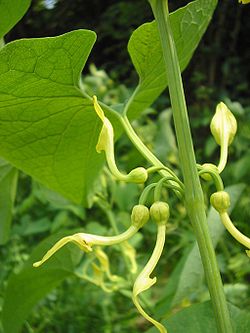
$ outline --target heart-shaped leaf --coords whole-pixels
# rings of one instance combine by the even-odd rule
[[[79,88],[80,74],[97,36],[94,32],[86,30],[77,30],[57,37],[22,40],[7,44],[0,52],[0,154],[14,165],[39,181],[46,186],[60,193],[77,204],[85,200],[102,163],[102,156],[98,155],[95,150],[101,124],[93,109],[92,100],[84,95]]]
[[[23,16],[29,7],[31,2],[31,0],[0,0],[0,38],[2,38]]]
[[[10,165],[6,162],[0,158],[0,245],[6,243],[9,237],[11,221],[12,221],[12,211],[15,198],[17,181],[17,170]]]

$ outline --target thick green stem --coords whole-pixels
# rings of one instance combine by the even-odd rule
[[[216,320],[218,332],[223,333],[232,333],[233,331],[227,306],[220,274],[217,263],[215,254],[208,228],[205,211],[203,195],[197,170],[192,140],[187,110],[179,64],[171,28],[169,18],[168,5],[166,0],[150,0],[157,23],[162,47],[163,55],[166,67],[170,97],[172,106],[177,139],[179,150],[179,157],[183,175],[185,188],[185,197],[186,207],[195,232],[199,248],[209,290]]]

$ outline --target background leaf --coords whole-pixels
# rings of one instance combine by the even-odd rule
[[[134,31],[129,41],[128,49],[133,63],[139,76],[139,83],[135,91],[129,100],[126,106],[125,111],[129,116],[135,118],[144,109],[151,105],[167,86],[167,81],[159,37],[155,21],[144,24]],[[210,21],[217,4],[217,0],[197,0],[176,11],[170,15],[170,19],[181,69],[183,71],[188,64],[206,29]]]
[[[17,170],[10,165],[6,162],[0,158],[0,245],[2,245],[8,241],[9,237],[12,215],[13,206],[15,198],[16,193],[17,181]]]
[[[174,315],[163,321],[168,330],[168,333],[183,333],[184,330],[187,333],[211,333],[217,331],[212,308],[211,302],[207,300],[207,302],[196,304],[189,307],[179,312]],[[249,333],[250,315],[247,311],[243,311],[236,307],[230,304],[228,304],[230,312],[235,333]],[[157,332],[155,329],[151,329],[146,332],[151,333]]]
[[[58,192],[76,203],[81,203],[86,197],[99,170],[102,163],[102,157],[96,153],[95,148],[101,124],[92,107],[92,100],[84,96],[78,86],[81,71],[87,59],[96,37],[94,32],[86,30],[78,30],[57,37],[22,40],[7,44],[0,52],[0,154],[14,165],[46,186]]]
[[[2,323],[5,333],[15,333],[20,332],[21,327],[34,305],[48,293],[52,290],[66,278],[74,275],[75,266],[79,259],[80,251],[74,246],[70,245],[64,247],[58,252],[44,265],[39,268],[33,268],[31,264],[40,259],[44,254],[55,242],[68,233],[66,232],[54,235],[41,242],[34,250],[24,268],[18,273],[13,273],[9,279],[5,294],[2,312]],[[13,313],[15,314],[13,319]]]
[[[2,38],[23,16],[30,6],[31,0],[0,0],[0,38]]]

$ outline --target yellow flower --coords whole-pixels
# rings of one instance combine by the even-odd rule
[[[221,146],[221,154],[219,163],[218,168],[219,173],[221,173],[225,167],[227,162],[228,152],[228,147],[232,142],[236,133],[237,129],[237,122],[233,114],[223,102],[222,102],[217,105],[215,114],[212,119],[210,126],[211,131],[217,144]]]
[[[91,242],[88,242],[86,237],[83,237],[84,234],[78,233],[73,235],[64,237],[61,239],[49,250],[47,252],[41,260],[33,264],[34,267],[38,267],[40,266],[51,257],[51,256],[65,245],[70,242],[72,242],[76,244],[79,248],[86,252],[91,252],[92,250],[91,246]]]
[[[132,170],[129,174],[124,174],[119,171],[116,164],[114,153],[114,133],[112,125],[108,118],[105,115],[102,109],[97,100],[97,96],[93,96],[93,102],[96,113],[99,117],[103,124],[98,140],[96,147],[96,150],[99,154],[102,150],[105,152],[107,163],[112,174],[119,180],[135,183],[143,183],[147,180],[148,176],[146,168],[140,167],[136,168]]]
[[[239,0],[239,3],[246,4],[250,3],[250,0]]]
[[[141,272],[138,276],[134,284],[133,290],[132,299],[137,309],[144,318],[150,322],[157,328],[160,333],[167,333],[166,328],[159,322],[147,314],[140,304],[139,299],[139,294],[147,290],[151,287],[156,283],[157,279],[156,277],[151,278],[150,276],[154,270],[159,260],[162,253],[165,241],[165,235],[167,219],[164,223],[157,223],[158,227],[156,244],[152,254],[149,260]],[[165,206],[164,209],[165,211]]]
[[[148,208],[142,205],[137,205],[132,209],[131,220],[131,226],[126,230],[122,233],[115,236],[103,236],[85,233],[77,233],[70,236],[64,237],[57,242],[44,256],[41,260],[33,264],[34,267],[38,267],[42,265],[46,261],[56,252],[62,248],[65,245],[72,242],[85,252],[91,252],[94,245],[100,245],[104,246],[118,244],[127,240],[131,237],[148,221],[149,217]],[[96,253],[99,254],[99,259],[103,258],[102,259],[102,263],[103,265],[106,259],[104,253],[101,258],[101,251],[96,250]]]

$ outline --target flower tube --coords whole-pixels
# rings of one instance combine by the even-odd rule
[[[122,181],[136,183],[143,183],[147,180],[148,176],[147,170],[143,167],[139,167],[132,170],[129,174],[125,174],[121,173],[118,169],[115,161],[114,150],[114,133],[113,128],[111,123],[107,117],[105,117],[104,113],[97,100],[97,96],[93,96],[93,101],[95,110],[97,114],[101,120],[103,124],[99,137],[96,147],[97,152],[99,153],[103,150],[105,152],[107,163],[110,170],[114,177]]]
[[[147,314],[141,305],[138,298],[139,294],[153,286],[156,282],[157,278],[156,277],[152,278],[150,276],[155,268],[159,260],[163,250],[165,242],[166,223],[167,223],[169,216],[169,207],[166,203],[162,202],[156,202],[151,206],[150,211],[150,215],[157,224],[157,238],[155,246],[152,254],[149,260],[146,265],[138,276],[134,284],[133,290],[133,294],[132,299],[136,307],[140,313],[144,318],[150,322],[158,329],[160,333],[167,333],[166,328],[159,322]]]
[[[115,236],[101,236],[92,234],[84,233],[77,233],[73,235],[64,237],[57,242],[44,256],[41,260],[33,264],[34,267],[38,267],[46,261],[56,252],[68,243],[72,242],[76,244],[79,248],[85,252],[92,252],[92,245],[100,245],[104,246],[117,244],[123,242],[131,237],[148,221],[149,217],[149,213],[147,207],[143,205],[137,205],[133,207],[131,218],[131,226],[127,230],[120,234]]]

